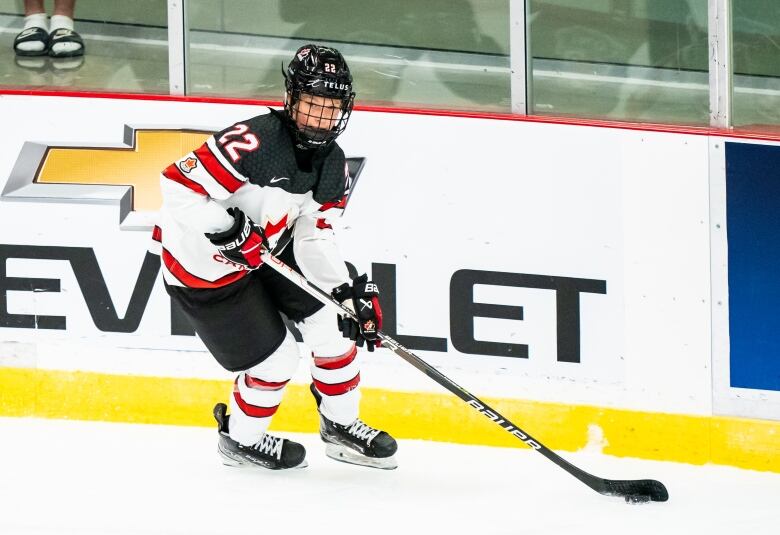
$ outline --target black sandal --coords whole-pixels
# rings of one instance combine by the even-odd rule
[[[14,40],[13,48],[17,56],[38,56],[47,55],[49,52],[50,40],[50,36],[47,31],[39,27],[32,27],[24,30],[18,34]],[[18,48],[18,45],[24,43],[29,43],[31,42],[39,42],[43,44],[43,48],[40,50],[29,51]]]
[[[54,58],[62,58],[82,56],[84,53],[84,44],[83,40],[79,34],[73,30],[65,28],[58,28],[50,34],[49,51],[49,55]],[[61,43],[75,43],[81,46],[77,49],[72,51],[62,52],[58,53],[54,51],[54,46]]]

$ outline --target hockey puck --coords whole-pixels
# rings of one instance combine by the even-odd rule
[[[626,495],[625,498],[626,503],[635,504],[648,503],[651,499],[649,495],[636,494],[632,495]]]

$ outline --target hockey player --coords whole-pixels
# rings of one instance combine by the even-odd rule
[[[236,123],[209,138],[204,145],[165,168],[161,178],[163,200],[160,223],[153,236],[161,245],[164,281],[169,295],[177,302],[212,355],[226,369],[237,373],[228,417],[226,404],[217,404],[214,411],[219,433],[218,450],[225,465],[286,469],[306,466],[304,446],[266,431],[299,360],[298,345],[282,321],[281,312],[295,322],[312,354],[310,387],[320,414],[320,430],[328,456],[342,461],[381,468],[395,468],[396,441],[387,433],[368,425],[358,418],[360,373],[356,347],[365,344],[370,352],[378,345],[377,329],[382,326],[377,287],[364,275],[352,281],[337,250],[329,220],[343,212],[349,188],[345,156],[335,140],[347,125],[353,105],[352,75],[343,57],[336,49],[311,44],[300,47],[284,72],[286,90],[284,108]],[[262,263],[261,252],[269,250],[320,287],[333,289],[335,298],[358,312],[360,324],[323,308],[322,304]]]

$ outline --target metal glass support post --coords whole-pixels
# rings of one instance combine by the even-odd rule
[[[530,30],[527,26],[528,16],[528,6],[531,0],[509,0],[510,42],[511,110],[513,114],[528,115],[532,110],[531,85],[532,79],[532,65],[529,42]]]
[[[168,0],[167,4],[168,20],[168,51],[169,73],[169,91],[171,95],[186,95],[187,82],[188,63],[187,59],[188,51],[187,0]]]
[[[732,0],[708,0],[709,54],[710,125],[714,127],[727,128],[732,127],[732,102],[733,80],[732,49]]]

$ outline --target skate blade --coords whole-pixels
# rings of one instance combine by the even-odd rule
[[[305,458],[300,464],[290,468],[280,468],[274,469],[267,466],[246,460],[238,456],[225,451],[218,447],[218,451],[221,461],[224,466],[239,468],[249,469],[270,470],[274,471],[283,470],[295,470],[305,468],[309,465]]]
[[[326,455],[335,460],[341,462],[374,468],[388,470],[396,469],[398,465],[397,461],[394,456],[383,458],[375,458],[365,456],[351,449],[341,445],[333,444],[326,444]]]

